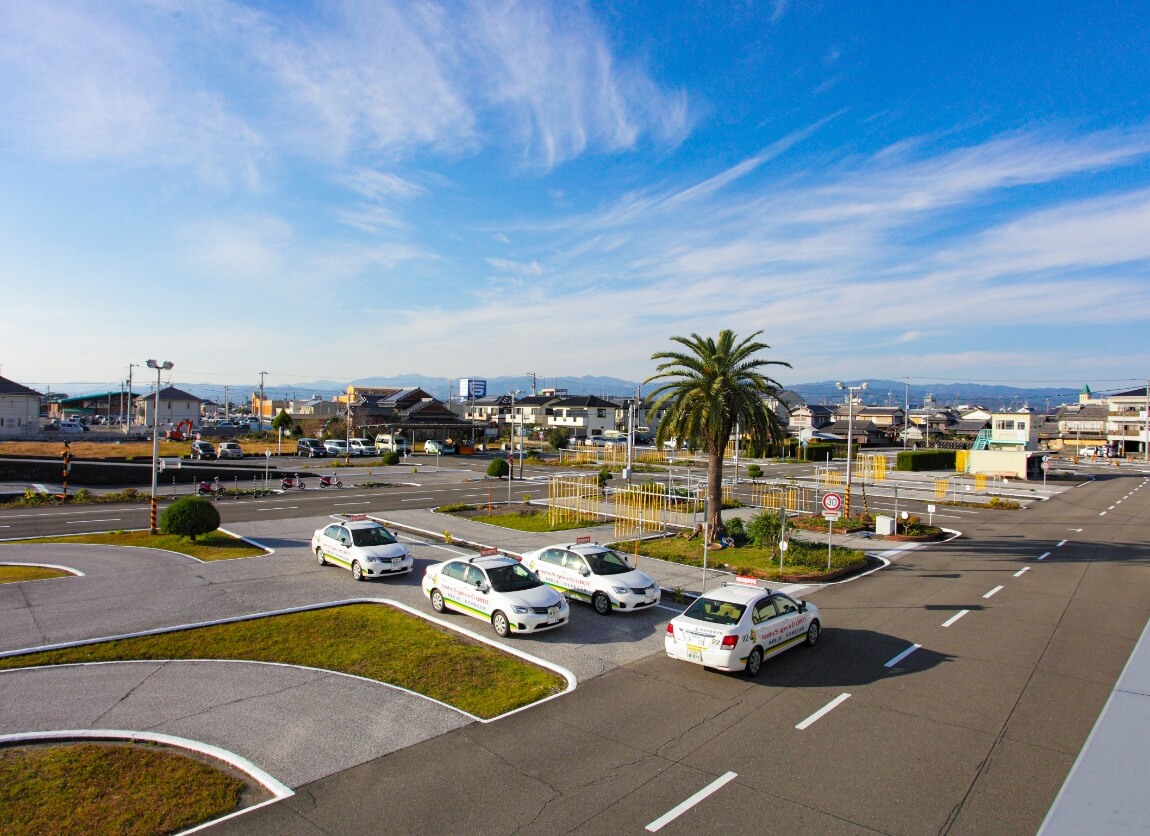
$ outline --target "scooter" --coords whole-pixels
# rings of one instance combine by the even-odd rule
[[[330,487],[341,488],[343,484],[336,475],[329,476],[321,475],[319,483],[320,487],[325,488]]]
[[[196,489],[196,496],[217,496],[225,494],[225,488],[218,478],[212,481],[203,480],[198,483]]]
[[[284,477],[281,482],[281,486],[284,490],[288,490],[294,488],[302,490],[306,487],[298,473],[297,475]]]

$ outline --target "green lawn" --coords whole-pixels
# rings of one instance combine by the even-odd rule
[[[44,537],[18,541],[22,543],[80,543],[146,547],[176,552],[207,561],[252,557],[268,554],[266,550],[217,530],[209,534],[200,536],[194,542],[175,535],[151,534],[147,531],[124,531],[68,536]]]
[[[88,742],[9,747],[0,750],[0,833],[25,834],[164,834],[179,831],[224,815],[237,808],[244,782],[182,753],[151,746]]]
[[[37,566],[20,566],[0,565],[0,584],[28,581],[70,576],[72,573],[53,568]]]
[[[791,539],[787,550],[782,572],[780,572],[778,552],[770,548],[759,548],[749,545],[708,551],[708,565],[712,568],[728,567],[730,571],[770,581],[789,581],[795,577],[814,578],[827,574],[827,546]],[[703,548],[700,540],[689,541],[678,537],[642,541],[638,546],[639,556],[647,556],[684,564],[701,567],[703,562]],[[833,547],[830,575],[852,566],[866,566],[866,556],[862,551]],[[616,542],[611,546],[622,553],[633,554],[636,549],[635,540]]]
[[[479,522],[520,531],[537,532],[553,532],[605,525],[603,520],[589,519],[551,523],[548,512],[545,508],[537,510],[533,509],[508,512],[499,506],[495,506],[497,510],[485,515],[482,509],[468,514],[449,512],[453,515],[475,522]]]
[[[566,689],[563,677],[490,646],[463,638],[410,614],[383,604],[352,604],[142,637],[131,638],[0,659],[0,669],[57,664],[140,659],[235,659],[296,664],[342,672],[397,685],[457,707],[476,716],[491,718]]]

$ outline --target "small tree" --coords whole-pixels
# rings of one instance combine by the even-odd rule
[[[382,464],[388,466],[398,465],[400,462],[400,457],[397,451],[391,450],[387,450],[381,457]]]
[[[756,464],[752,464],[747,466],[747,476],[753,480],[762,476],[763,472],[760,466]]]
[[[507,461],[502,457],[493,458],[489,464],[486,471],[487,475],[496,478],[502,478],[508,476],[510,472],[510,467]]]
[[[271,420],[271,428],[274,430],[282,430],[285,434],[290,433],[294,423],[293,418],[283,409]]]
[[[613,479],[613,475],[607,467],[603,466],[597,473],[597,478],[598,486],[601,491],[605,490],[607,482]]]
[[[220,516],[214,504],[205,498],[196,496],[188,496],[173,502],[162,514],[159,521],[159,528],[162,533],[186,537],[194,541],[197,536],[215,531],[220,525]]]
[[[550,448],[556,451],[566,449],[569,442],[569,437],[566,431],[560,428],[555,427],[547,430],[545,436],[546,442]]]

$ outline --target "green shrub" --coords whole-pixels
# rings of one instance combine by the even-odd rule
[[[931,450],[903,451],[898,452],[896,469],[900,471],[954,470],[956,460],[956,451],[950,450],[929,449]]]
[[[746,538],[758,548],[770,547],[778,542],[781,535],[779,513],[767,511],[756,515],[746,527]]]
[[[840,444],[817,442],[819,443],[811,443],[806,446],[806,460],[811,462],[822,463],[826,461],[828,457],[832,459],[839,458],[845,458],[845,444]]]
[[[508,476],[510,472],[510,468],[505,458],[501,456],[496,458],[492,459],[487,468],[486,472],[488,476],[496,478],[503,478]]]
[[[220,516],[213,503],[204,497],[188,496],[173,502],[162,514],[159,521],[159,528],[162,533],[187,537],[193,541],[200,535],[214,531],[220,526]]]
[[[1000,510],[1016,510],[1022,507],[1020,503],[1011,499],[1004,499],[996,496],[991,498],[988,503],[988,507]]]
[[[472,504],[464,503],[456,503],[440,506],[437,510],[440,512],[447,513],[463,511],[469,511],[476,510],[477,506]]]
[[[388,450],[382,454],[381,459],[382,464],[386,466],[390,466],[399,465],[401,458],[398,452],[394,450]]]
[[[605,489],[607,481],[613,479],[612,473],[608,467],[604,466],[597,472],[597,480],[600,490]]]
[[[87,488],[79,488],[73,496],[73,500],[84,502],[90,500],[93,496]]]
[[[735,517],[724,521],[728,536],[735,540],[736,544],[747,542],[747,535],[744,523],[741,517]]]
[[[756,464],[752,464],[747,466],[747,476],[752,479],[759,478],[764,474],[760,466]]]
[[[558,451],[567,448],[569,439],[568,433],[560,428],[551,428],[546,431],[545,436],[546,443],[554,450]]]

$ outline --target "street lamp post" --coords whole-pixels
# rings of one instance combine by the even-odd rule
[[[844,517],[850,518],[850,508],[852,475],[853,417],[853,401],[855,392],[865,390],[869,385],[865,381],[857,386],[844,385],[841,381],[836,383],[836,388],[848,391],[848,424],[847,457],[846,488],[844,502]]]
[[[159,397],[162,372],[173,368],[173,363],[168,361],[161,363],[153,359],[147,359],[146,366],[157,370],[157,382],[154,402],[153,417],[153,449],[150,502],[150,533],[154,535],[158,533],[157,520],[157,496],[158,470],[158,433]]]

